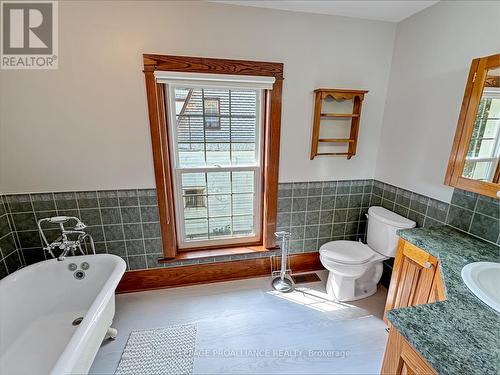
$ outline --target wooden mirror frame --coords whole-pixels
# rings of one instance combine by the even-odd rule
[[[456,131],[445,178],[445,184],[454,187],[492,197],[498,197],[500,193],[500,184],[497,182],[492,182],[480,181],[462,177],[462,173],[465,163],[471,137],[476,117],[477,110],[480,102],[487,75],[489,69],[500,67],[500,54],[493,55],[475,59],[472,61],[459,116]]]

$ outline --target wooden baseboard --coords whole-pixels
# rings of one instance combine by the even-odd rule
[[[116,290],[117,293],[124,293],[167,288],[210,283],[242,279],[266,276],[270,274],[271,266],[270,257],[247,259],[215,263],[201,264],[168,268],[159,268],[146,270],[130,271],[126,272],[122,278]],[[320,261],[318,252],[295,254],[290,255],[290,267],[294,273],[313,271],[323,269]]]

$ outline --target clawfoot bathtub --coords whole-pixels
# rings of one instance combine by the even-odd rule
[[[0,374],[83,374],[87,373],[103,339],[117,333],[110,328],[115,310],[114,291],[126,268],[124,260],[118,256],[106,254],[67,257],[64,261],[48,260],[28,266],[0,280]]]

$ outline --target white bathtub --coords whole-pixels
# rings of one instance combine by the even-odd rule
[[[114,295],[115,289],[126,268],[124,260],[117,256],[105,254],[69,257],[63,261],[51,260],[40,262],[24,268],[0,280],[0,374],[86,374],[112,321],[114,314]],[[68,267],[71,263],[77,264],[80,271],[82,262],[86,262],[91,266],[85,271],[85,277],[79,280],[74,277],[74,271],[70,271]],[[79,317],[84,317],[83,321],[77,326],[72,325],[73,320]]]

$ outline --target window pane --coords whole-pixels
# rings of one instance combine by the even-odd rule
[[[193,220],[185,220],[185,236],[187,240],[193,240],[208,239],[208,219],[195,219]]]
[[[203,115],[202,94],[202,89],[196,88],[180,88],[175,88],[176,110],[176,115],[186,115],[190,116],[195,115]]]
[[[246,215],[253,214],[254,194],[233,194],[232,198],[233,208],[233,215]]]
[[[208,206],[209,213],[209,217],[230,216],[231,214],[231,195],[208,195],[209,208]]]
[[[238,143],[239,142],[249,142],[254,143],[256,138],[256,121],[255,117],[231,117],[231,134],[232,142]]]
[[[202,143],[178,143],[179,164],[181,168],[196,167],[203,165],[205,165],[205,145]]]
[[[255,148],[259,109],[257,104],[258,90],[240,90],[174,87],[176,122],[175,127],[177,135],[179,158],[179,167],[183,168],[196,167],[218,164],[222,166],[249,164],[256,165]]]
[[[198,89],[197,95],[201,95],[203,90],[203,95],[205,102],[205,114],[210,114],[228,116],[230,111],[229,110],[230,107],[229,102],[229,91],[231,90],[226,89],[208,88],[202,89],[204,90]]]
[[[255,231],[253,219],[254,211],[254,171],[238,171],[232,172],[182,173],[183,211],[186,241],[190,241],[218,237],[253,235]]]
[[[183,189],[192,188],[197,188],[204,189],[206,188],[206,184],[205,173],[186,173],[182,174],[182,187]]]
[[[184,206],[184,218],[188,219],[197,218],[207,218],[207,202],[205,180],[205,173],[190,173],[182,175],[182,185]]]
[[[483,139],[479,142],[479,146],[477,150],[477,154],[474,156],[483,157],[489,157],[493,156],[494,152],[494,147],[496,143],[497,142],[493,139]]]
[[[205,138],[206,142],[211,143],[225,143],[229,144],[231,140],[230,131],[230,117],[219,117],[216,119],[220,121],[217,128],[207,128],[207,121],[215,121],[210,119],[213,117],[206,116],[205,119],[206,123],[205,132]]]
[[[489,138],[496,138],[498,133],[500,124],[500,120],[494,120],[487,120],[484,135],[484,137]]]
[[[467,160],[465,163],[462,175],[467,178],[486,181],[490,180],[490,176],[496,167],[498,162],[496,161],[475,161]]]
[[[185,105],[191,90],[187,88],[177,88],[175,91],[175,114],[178,115],[182,113],[183,111],[184,105]]]
[[[236,235],[249,235],[253,234],[253,227],[254,225],[253,220],[254,220],[253,216],[236,216],[234,217],[233,218],[233,234]]]
[[[206,159],[208,166],[218,165],[222,166],[226,166],[230,164],[230,143],[206,143]]]
[[[255,144],[251,143],[231,143],[232,165],[252,165],[256,162],[255,153]]]
[[[194,219],[207,217],[207,197],[204,195],[192,194],[188,194],[194,190],[185,189],[184,192],[187,195],[184,195],[184,217],[187,219]],[[205,192],[205,188],[199,192],[203,193]]]
[[[479,104],[470,141],[465,164],[462,172],[462,176],[471,179],[487,181],[492,181],[500,155],[499,134],[500,136],[500,101],[498,92],[490,88],[485,88]]]
[[[224,237],[231,236],[232,232],[231,225],[231,217],[220,217],[218,218],[209,218],[209,227],[210,235],[209,233],[210,238]]]
[[[494,118],[500,118],[500,99],[496,98],[494,99],[492,99],[491,106],[490,105],[489,116],[487,117]]]
[[[204,101],[205,99],[205,114],[208,115],[212,115],[219,116],[220,114],[220,98],[216,97],[209,97],[205,96]]]
[[[203,115],[193,116],[184,116],[178,116],[176,119],[177,130],[177,134],[178,142],[184,142],[189,143],[196,142],[200,142],[204,143],[205,139],[203,121]]]
[[[231,111],[233,115],[250,116],[255,116],[256,112],[257,100],[257,95],[256,91],[252,90],[231,90]]]
[[[207,175],[208,189],[208,193],[210,194],[231,193],[231,172],[208,172]]]
[[[205,128],[209,130],[214,129],[220,129],[221,127],[220,117],[210,117],[206,116],[205,119]]]
[[[232,191],[235,193],[254,193],[254,171],[245,171],[243,172],[232,172]]]

